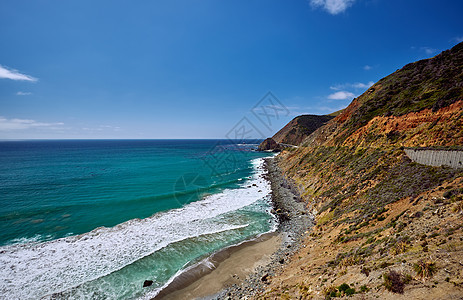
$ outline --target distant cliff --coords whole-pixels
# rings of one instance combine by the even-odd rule
[[[323,115],[302,115],[296,117],[285,126],[273,136],[273,140],[279,143],[294,145],[298,145],[307,137],[313,132],[319,128],[324,125],[329,121],[334,118],[333,116]]]
[[[271,138],[267,138],[260,144],[257,150],[260,151],[270,151],[279,152],[281,149],[280,145],[277,143]]]

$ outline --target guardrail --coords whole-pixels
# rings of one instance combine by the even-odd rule
[[[421,164],[432,166],[449,166],[453,168],[463,168],[463,150],[440,150],[418,149],[404,149],[406,154],[411,160]]]

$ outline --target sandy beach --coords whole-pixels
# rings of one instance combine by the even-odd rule
[[[208,272],[202,272],[207,274],[194,279],[195,274],[190,273],[183,276],[179,276],[177,282],[174,282],[170,285],[159,295],[154,299],[190,299],[203,298],[208,296],[212,298],[225,288],[238,284],[250,274],[254,272],[258,267],[267,265],[271,260],[271,255],[280,248],[282,240],[281,236],[276,234],[267,234],[255,240],[249,241],[237,246],[231,247],[217,253],[219,257],[212,257],[218,260],[223,259],[223,261],[217,263],[216,267]],[[181,289],[176,289],[180,286],[190,281],[194,281]]]

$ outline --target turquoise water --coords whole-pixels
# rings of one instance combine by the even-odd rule
[[[270,186],[262,177],[262,159],[266,154],[250,151],[255,145],[213,140],[140,140],[106,141],[44,141],[0,142],[0,282],[0,293],[10,298],[31,298],[50,297],[82,299],[95,298],[131,299],[152,297],[179,271],[214,251],[273,229],[276,223],[269,212]],[[143,280],[154,280],[152,287],[142,288]]]

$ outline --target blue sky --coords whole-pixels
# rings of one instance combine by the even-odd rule
[[[366,90],[369,85],[410,62],[433,56],[463,40],[463,2],[450,0],[237,0],[87,1],[30,1],[2,0],[0,6],[0,139],[99,138],[219,138],[230,137],[230,132],[238,128],[248,132],[250,137],[270,136],[293,117],[300,114],[327,114],[347,106],[353,98]],[[271,115],[262,115],[262,108],[279,106]],[[267,100],[269,90],[276,97]]]

